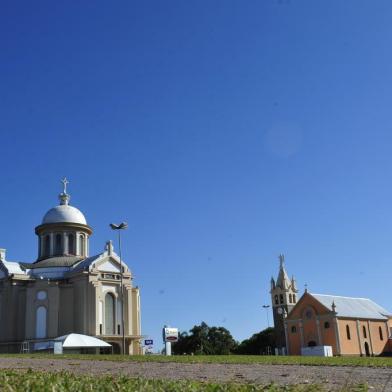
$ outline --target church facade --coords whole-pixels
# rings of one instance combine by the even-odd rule
[[[60,203],[45,214],[41,223],[34,229],[38,239],[38,257],[33,263],[8,261],[5,249],[0,249],[0,352],[19,351],[23,342],[42,342],[71,333],[79,333],[97,337],[112,344],[114,353],[121,353],[123,333],[122,326],[122,308],[124,312],[125,354],[141,354],[141,345],[140,295],[138,287],[134,287],[132,272],[114,251],[112,241],[107,242],[103,252],[96,255],[89,255],[89,241],[93,231],[82,212],[70,204],[70,196],[65,188],[68,182],[64,181],[64,191],[59,195]],[[123,292],[121,292],[121,276],[123,284]]]
[[[301,355],[302,348],[318,346],[331,346],[333,355],[348,356],[377,356],[391,354],[391,342],[390,333],[392,325],[392,314],[381,306],[369,299],[310,293],[306,291],[285,320],[287,347],[287,354],[292,355]]]

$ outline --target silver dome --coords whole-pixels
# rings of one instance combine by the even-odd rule
[[[86,219],[82,212],[76,208],[67,204],[63,204],[55,207],[49,210],[45,215],[42,220],[42,224],[55,223],[73,223],[87,225]]]

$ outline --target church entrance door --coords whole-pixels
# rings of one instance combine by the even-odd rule
[[[370,352],[368,343],[366,341],[364,345],[365,351],[366,356],[370,356]]]

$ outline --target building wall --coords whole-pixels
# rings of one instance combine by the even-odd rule
[[[74,332],[74,316],[73,318],[74,310],[74,292],[72,284],[67,283],[63,284],[60,290],[60,300],[59,307],[60,305],[59,318],[59,325],[58,336],[62,336]]]
[[[387,322],[375,320],[360,320],[340,319],[339,322],[342,350],[342,355],[367,355],[366,348],[366,343],[367,345],[369,355],[379,355],[385,352],[389,352],[390,351],[389,347]],[[347,333],[346,326],[349,326],[350,330],[351,339],[347,339]]]
[[[293,355],[301,355],[301,348],[303,344],[302,342],[303,340],[301,335],[302,321],[298,320],[294,320],[296,321],[291,321],[287,323],[287,329],[288,350],[288,354]]]
[[[341,355],[360,355],[362,354],[361,350],[361,346],[359,341],[360,337],[358,333],[357,321],[350,319],[338,319],[339,334],[340,338]],[[347,331],[347,327],[349,331],[349,337]]]

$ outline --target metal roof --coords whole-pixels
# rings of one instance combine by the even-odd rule
[[[81,261],[73,267],[72,271],[77,271],[86,269],[87,270],[90,265],[104,254],[99,254],[97,255],[91,256]]]
[[[40,268],[55,267],[70,267],[76,263],[84,259],[84,257],[76,256],[57,256],[38,261],[34,263],[20,263],[20,264],[23,268],[30,269]]]
[[[371,300],[366,298],[358,298],[348,297],[329,295],[308,293],[323,305],[331,311],[332,311],[332,303],[336,305],[335,311],[338,317],[342,317],[362,319],[376,319],[385,320],[392,315],[391,313]]]
[[[81,334],[71,333],[72,334],[64,335],[53,340],[58,341],[63,341],[63,347],[66,348],[92,347],[111,347],[111,344],[104,341],[95,337]]]
[[[8,274],[20,274],[25,275],[25,273],[20,267],[20,263],[16,262],[7,261],[5,260],[1,260],[1,262],[7,270],[8,272]]]

